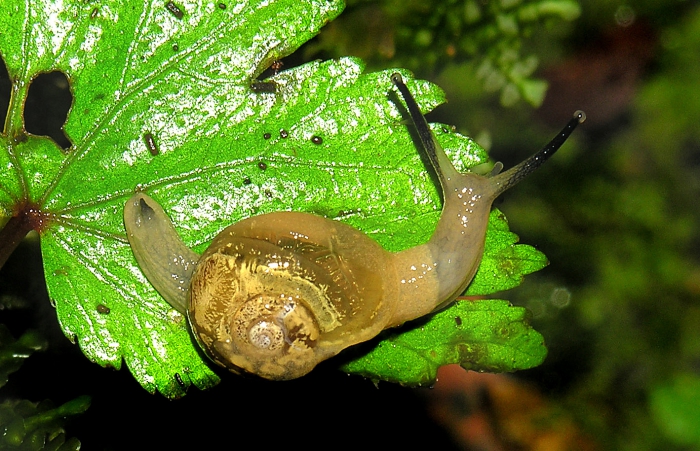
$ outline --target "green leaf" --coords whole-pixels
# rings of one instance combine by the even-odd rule
[[[456,363],[469,370],[496,372],[505,372],[531,368],[542,363],[547,353],[543,338],[539,333],[530,327],[527,321],[527,312],[524,308],[511,306],[506,300],[479,300],[475,301],[459,301],[451,308],[438,313],[408,332],[386,331],[382,336],[382,340],[366,355],[344,365],[342,369],[349,373],[358,374],[376,381],[381,380],[396,382],[412,386],[431,385],[436,381],[437,370],[440,366]]]
[[[61,3],[31,2],[0,5],[0,30],[0,50],[14,85],[0,155],[0,225],[21,210],[27,223],[39,230],[48,289],[64,332],[94,362],[119,369],[123,360],[144,389],[179,398],[191,384],[206,389],[219,379],[201,358],[188,333],[185,319],[159,297],[137,266],[127,242],[122,221],[122,208],[135,189],[146,191],[165,208],[186,243],[200,252],[225,225],[255,214],[283,210],[308,211],[346,222],[364,231],[390,251],[400,250],[427,241],[440,213],[440,197],[392,97],[391,71],[363,74],[362,62],[351,58],[307,64],[269,77],[263,90],[251,90],[251,83],[275,60],[289,54],[340,12],[343,3],[324,0],[267,0],[200,4],[176,1],[180,14],[173,14],[161,0],[132,6],[87,3],[76,0]],[[64,129],[73,145],[64,152],[47,138],[25,134],[21,112],[30,82],[38,73],[57,69],[66,74],[75,99]],[[432,126],[438,139],[460,171],[486,161],[485,152],[474,142],[440,125]],[[442,90],[401,71],[424,112],[445,101]]]

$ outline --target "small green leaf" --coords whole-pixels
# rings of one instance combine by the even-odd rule
[[[539,14],[544,15],[549,15],[558,16],[567,21],[571,21],[577,19],[581,13],[581,8],[580,4],[572,0],[544,0],[535,4]]]
[[[478,300],[474,301],[457,301],[453,307],[435,314],[428,320],[409,331],[386,331],[374,348],[365,355],[344,365],[342,369],[349,373],[358,374],[376,381],[381,380],[396,382],[413,386],[434,384],[439,366],[456,363],[468,370],[496,372],[506,372],[530,368],[541,364],[547,353],[543,338],[539,333],[530,327],[527,321],[527,312],[524,308],[511,306],[506,300]]]
[[[518,86],[524,99],[532,106],[537,107],[543,103],[548,85],[547,81],[541,80],[526,79],[518,82]]]

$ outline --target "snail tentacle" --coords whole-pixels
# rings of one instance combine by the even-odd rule
[[[490,177],[485,177],[471,172],[463,173],[458,172],[437,142],[415,100],[398,73],[394,73],[390,78],[403,97],[422,145],[437,173],[443,194],[443,209],[435,231],[427,243],[396,254],[397,272],[401,281],[401,309],[397,311],[392,323],[396,325],[429,313],[448,304],[465,291],[475,274],[482,257],[491,206],[496,197],[542,165],[567,139],[579,123],[585,121],[585,113],[578,111],[559,134],[537,153],[511,169]]]
[[[569,121],[557,135],[539,151],[530,157],[510,169],[491,178],[492,182],[496,188],[493,194],[494,198],[519,182],[538,168],[553,155],[555,154],[568,138],[578,125],[583,123],[586,119],[586,113],[578,109]]]

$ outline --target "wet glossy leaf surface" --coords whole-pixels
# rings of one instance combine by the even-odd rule
[[[29,202],[41,213],[41,241],[47,284],[65,334],[79,344],[88,358],[104,366],[120,367],[123,359],[143,388],[172,397],[180,397],[191,384],[205,389],[219,380],[192,344],[184,318],[170,308],[150,286],[133,259],[122,225],[122,206],[136,189],[145,190],[166,209],[186,243],[200,252],[225,224],[259,213],[282,210],[308,211],[356,225],[389,250],[400,250],[427,240],[440,212],[439,195],[395,103],[388,71],[362,75],[362,63],[354,58],[311,63],[271,76],[264,89],[250,88],[257,76],[275,60],[291,53],[341,11],[343,5],[332,1],[281,1],[178,4],[182,17],[158,2],[127,6],[75,2],[54,3],[14,2],[0,6],[0,46],[0,50],[14,86],[0,160],[0,224]],[[75,99],[64,130],[73,145],[64,152],[48,138],[24,134],[21,109],[31,81],[37,74],[54,70],[65,72]],[[485,152],[472,141],[437,125],[434,132],[458,168],[463,170],[486,160]],[[445,101],[442,92],[435,86],[404,75],[424,112]],[[514,270],[497,255],[486,255],[484,263],[491,261],[488,272],[514,280],[531,269]],[[492,293],[509,283],[481,282]],[[514,249],[512,244],[486,244],[492,250]],[[536,252],[519,260],[543,260]],[[503,220],[497,230],[507,234]]]

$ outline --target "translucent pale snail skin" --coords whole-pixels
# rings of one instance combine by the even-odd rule
[[[272,380],[292,379],[305,375],[320,362],[355,344],[369,340],[383,330],[423,316],[452,301],[467,288],[481,260],[489,214],[493,200],[539,166],[560,147],[576,126],[586,118],[583,112],[577,112],[562,131],[538,153],[506,172],[489,177],[457,172],[434,138],[415,101],[397,73],[391,78],[403,97],[423,147],[440,181],[444,200],[443,210],[435,231],[427,243],[396,253],[386,251],[362,232],[342,223],[308,213],[282,212],[260,215],[240,221],[224,229],[201,256],[188,249],[181,240],[166,213],[152,198],[140,192],[129,199],[124,209],[124,220],[129,241],[137,262],[150,282],[168,303],[187,316],[195,339],[214,362],[237,373],[245,371]]]

